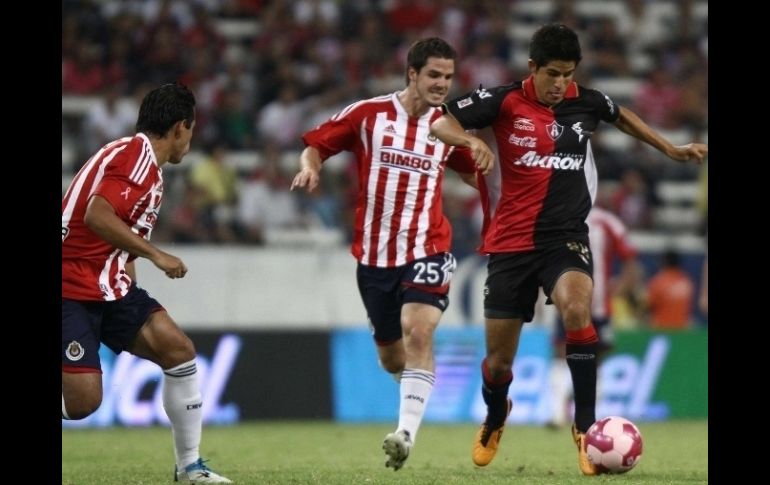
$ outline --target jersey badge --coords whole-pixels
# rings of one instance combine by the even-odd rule
[[[561,136],[564,130],[563,126],[559,124],[555,120],[546,126],[547,133],[550,138],[555,141]]]
[[[473,100],[469,97],[458,101],[457,103],[457,107],[461,109],[473,104]]]
[[[84,349],[79,342],[73,340],[73,341],[69,343],[65,352],[66,357],[71,361],[77,361],[83,358],[85,353]]]

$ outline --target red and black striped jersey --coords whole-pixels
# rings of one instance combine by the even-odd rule
[[[467,129],[492,126],[498,147],[499,159],[492,170],[480,184],[484,211],[483,240],[479,250],[484,253],[500,253],[528,251],[571,239],[587,240],[586,218],[595,198],[597,175],[590,140],[600,121],[615,122],[619,115],[619,108],[610,98],[598,91],[582,87],[573,82],[567,88],[564,99],[552,109],[537,101],[532,77],[524,81],[488,89],[481,88],[445,103],[443,108],[450,113]]]

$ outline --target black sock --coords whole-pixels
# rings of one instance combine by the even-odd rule
[[[513,379],[513,373],[510,371],[505,375],[493,381],[486,363],[486,358],[482,363],[482,395],[488,409],[487,416],[485,423],[492,428],[500,427],[505,421],[508,409],[507,402],[507,398],[510,385]]]
[[[584,434],[595,421],[597,369],[597,353],[598,341],[587,343],[566,343],[566,358],[571,374],[573,385],[575,409],[575,423],[578,430]]]

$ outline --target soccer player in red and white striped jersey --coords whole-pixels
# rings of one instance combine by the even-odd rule
[[[73,180],[62,202],[62,419],[84,419],[99,408],[102,398],[102,381],[99,348],[102,342],[116,353],[125,351],[158,364],[163,370],[163,405],[171,423],[176,461],[175,479],[183,481],[205,483],[232,483],[228,479],[213,472],[204,464],[199,454],[202,424],[202,404],[193,344],[158,302],[136,284],[134,261],[137,257],[147,258],[170,278],[183,278],[188,269],[182,260],[161,250],[149,242],[161,202],[163,189],[162,166],[166,163],[178,164],[189,150],[195,122],[195,97],[188,87],[175,83],[164,85],[148,93],[142,102],[136,126],[137,134],[108,143],[89,159]]]
[[[305,187],[310,191],[318,185],[320,169],[324,160],[344,150],[354,152],[358,164],[359,188],[351,253],[358,259],[357,277],[359,289],[371,323],[381,365],[400,380],[399,422],[396,432],[386,435],[383,447],[388,457],[386,465],[397,470],[402,467],[414,442],[435,380],[432,341],[433,333],[448,302],[449,285],[456,263],[450,251],[451,228],[442,210],[441,190],[446,166],[458,172],[465,182],[476,187],[476,168],[470,152],[444,144],[429,133],[430,123],[442,115],[440,106],[449,92],[455,71],[455,50],[441,38],[422,39],[412,45],[407,56],[406,89],[352,104],[302,137],[306,147],[300,156],[301,170],[294,178],[292,189]]]

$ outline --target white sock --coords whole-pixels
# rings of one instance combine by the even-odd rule
[[[176,463],[180,470],[199,459],[199,447],[201,439],[202,425],[202,402],[195,359],[169,369],[164,370],[163,387],[163,405],[171,423]]]
[[[558,425],[564,425],[567,421],[567,410],[569,405],[571,388],[571,375],[567,364],[565,358],[554,358],[552,362],[550,373],[549,385],[551,396],[551,403],[552,409],[550,421]]]
[[[65,419],[69,420],[70,419],[67,413],[64,398],[62,393],[62,418]]]
[[[435,375],[427,370],[415,369],[410,369],[406,368],[401,375],[400,392],[400,404],[398,430],[405,430],[409,432],[412,442],[415,443],[417,432],[425,412],[426,407],[435,382]]]

